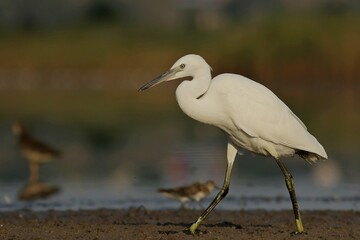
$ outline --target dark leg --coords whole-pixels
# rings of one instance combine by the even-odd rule
[[[302,222],[298,205],[296,197],[295,190],[294,181],[292,176],[286,168],[284,164],[278,159],[275,158],[276,161],[278,165],[283,173],[285,178],[285,182],[289,192],[293,207],[294,214],[297,227],[297,233],[301,233],[304,231]]]
[[[205,211],[203,212],[196,222],[191,225],[190,230],[191,233],[194,234],[196,230],[201,223],[217,205],[227,194],[229,189],[231,174],[231,172],[233,164],[237,151],[237,150],[230,141],[228,144],[227,156],[228,162],[227,166],[226,173],[223,185],[221,189],[215,198]]]
[[[29,163],[30,171],[30,183],[37,183],[39,179],[39,165],[37,163],[31,162]]]

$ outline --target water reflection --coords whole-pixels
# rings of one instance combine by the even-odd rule
[[[329,159],[325,162],[322,162],[313,166],[311,174],[313,176],[311,176],[315,184],[319,186],[328,187],[332,187],[337,185],[341,182],[342,178],[342,170],[339,165],[337,161],[333,159]]]
[[[27,182],[21,189],[18,195],[18,199],[21,200],[25,201],[29,201],[37,199],[44,199],[49,197],[59,192],[60,188],[58,186],[47,184],[49,183],[41,182]]]
[[[176,201],[170,201],[162,197],[156,191],[156,185],[148,186],[134,186],[117,189],[112,185],[106,182],[88,180],[84,181],[61,181],[61,185],[67,186],[60,194],[50,198],[33,201],[21,201],[17,198],[19,195],[18,190],[23,185],[19,183],[10,183],[5,184],[0,181],[0,211],[8,211],[24,209],[30,209],[34,211],[59,210],[72,210],[105,208],[112,209],[126,209],[130,207],[138,207],[143,206],[148,209],[177,209],[180,204]],[[282,178],[271,181],[251,182],[244,185],[244,181],[238,181],[234,179],[234,183],[227,197],[218,207],[219,210],[257,210],[261,209],[266,210],[276,210],[291,209],[291,204],[286,190]],[[301,209],[306,210],[349,210],[360,211],[360,194],[358,185],[342,183],[335,187],[327,188],[312,185],[308,180],[309,178],[304,176],[303,178],[297,178],[298,198]],[[203,200],[203,205],[208,206],[215,194],[214,190],[209,196]]]

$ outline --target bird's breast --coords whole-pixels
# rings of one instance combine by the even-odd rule
[[[292,156],[296,153],[294,149],[281,144],[277,144],[270,141],[265,140],[259,137],[254,137],[247,135],[244,131],[240,130],[235,131],[237,132],[232,132],[229,136],[231,141],[237,146],[241,148],[260,155],[267,156],[271,156],[276,158],[288,156]]]

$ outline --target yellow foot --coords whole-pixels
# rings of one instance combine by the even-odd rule
[[[190,228],[189,231],[190,229],[190,233],[194,235],[197,228],[198,228],[198,224],[197,223],[193,223]]]
[[[295,233],[298,234],[302,234],[304,231],[303,225],[301,219],[296,219],[297,230],[299,230]]]

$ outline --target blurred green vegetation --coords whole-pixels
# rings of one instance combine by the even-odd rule
[[[186,53],[195,52],[204,56],[214,67],[217,72],[232,71],[238,71],[260,76],[266,78],[262,81],[280,81],[290,79],[300,81],[312,81],[316,78],[330,80],[335,83],[341,78],[346,81],[352,81],[360,75],[358,67],[360,55],[360,32],[358,28],[360,21],[360,14],[339,16],[323,15],[316,13],[287,13],[256,16],[241,22],[229,23],[220,29],[208,30],[189,30],[185,28],[161,28],[109,23],[99,25],[87,24],[62,29],[29,31],[3,31],[0,40],[0,68],[79,68],[83,69],[94,68],[116,69],[118,71],[129,71],[129,68],[151,68],[170,65],[171,61]]]
[[[282,98],[313,129],[320,132],[328,139],[343,139],[335,143],[345,146],[359,144],[358,136],[354,135],[354,128],[360,120],[359,100],[360,54],[360,14],[331,15],[315,12],[288,12],[255,16],[236,22],[231,22],[222,28],[197,30],[187,28],[143,26],[107,22],[99,24],[80,24],[69,27],[32,31],[2,30],[0,41],[0,71],[28,71],[41,73],[61,70],[87,72],[100,69],[104,72],[105,90],[86,90],[86,81],[82,82],[84,89],[56,90],[42,89],[33,91],[3,90],[0,97],[0,114],[3,119],[22,118],[44,118],[62,122],[70,122],[86,124],[108,124],[129,126],[137,119],[150,115],[165,116],[154,114],[159,111],[178,117],[172,84],[159,88],[151,93],[137,94],[136,87],[151,79],[138,79],[144,76],[155,76],[170,66],[177,58],[188,53],[196,53],[202,55],[213,68],[215,75],[224,72],[240,73],[266,85]],[[122,77],[124,73],[131,73],[132,79]],[[112,87],[111,82],[117,82],[116,88]],[[2,81],[12,81],[12,79],[2,79]],[[65,78],[57,81],[69,81]],[[108,78],[107,71],[112,74]],[[45,74],[43,82],[47,81]]]
[[[260,82],[272,90],[305,122],[309,129],[325,147],[331,157],[349,159],[348,173],[359,165],[360,127],[360,81],[360,14],[353,12],[342,14],[331,14],[319,11],[293,11],[274,11],[267,14],[250,14],[243,18],[230,21],[218,28],[201,29],[187,26],[158,26],[154,24],[144,25],[107,19],[99,22],[94,19],[60,27],[23,29],[0,29],[0,121],[6,130],[12,120],[21,120],[31,126],[39,126],[48,129],[57,125],[61,129],[70,129],[68,133],[75,129],[85,132],[84,136],[75,139],[67,146],[68,140],[58,141],[68,148],[74,147],[74,156],[82,156],[75,161],[69,160],[67,171],[79,174],[78,168],[92,168],[94,174],[100,174],[96,169],[109,168],[101,173],[106,175],[116,167],[125,169],[138,168],[141,173],[151,161],[157,177],[159,169],[153,163],[168,160],[166,155],[171,145],[188,139],[211,140],[217,138],[224,142],[223,135],[186,117],[177,106],[174,91],[178,83],[167,83],[148,92],[138,93],[137,88],[171,66],[180,57],[189,53],[201,54],[214,69],[213,75],[228,72],[238,73]],[[7,159],[2,166],[10,177],[19,167],[13,163],[13,171],[7,171],[11,160]],[[83,148],[91,154],[75,146],[79,141],[85,141]],[[115,145],[108,155],[103,154],[111,144]],[[98,162],[107,156],[107,163]],[[269,168],[265,167],[260,172],[268,172]],[[96,18],[104,14],[95,12]]]

